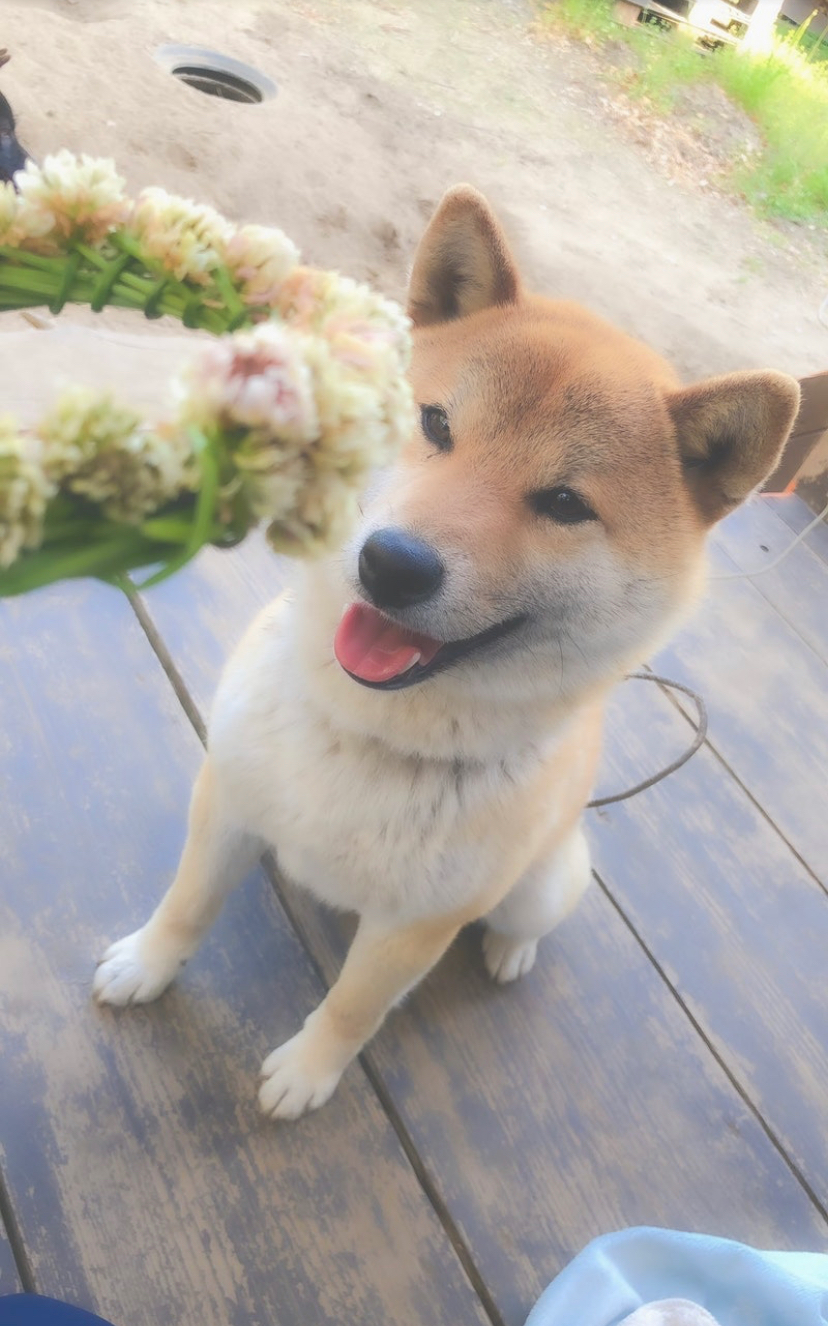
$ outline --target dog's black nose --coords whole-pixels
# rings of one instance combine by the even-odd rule
[[[359,556],[359,574],[361,583],[375,605],[380,608],[404,608],[424,601],[436,594],[443,581],[445,568],[439,556],[427,543],[402,531],[389,528],[377,531],[365,541]]]

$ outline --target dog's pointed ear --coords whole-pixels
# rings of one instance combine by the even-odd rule
[[[520,278],[503,231],[484,197],[469,185],[458,185],[447,192],[430,222],[417,250],[409,287],[408,311],[413,324],[420,327],[460,318],[492,306],[505,305],[516,302],[520,289]]]
[[[797,381],[786,375],[771,371],[738,372],[708,380],[672,394],[666,401],[674,424],[686,480],[706,525],[712,525],[744,501],[774,470],[798,412],[800,392]]]

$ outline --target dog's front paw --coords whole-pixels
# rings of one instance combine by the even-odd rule
[[[182,964],[182,958],[151,942],[144,927],[111,945],[98,965],[93,982],[93,995],[98,1003],[120,1006],[151,1001],[158,997],[171,982]]]
[[[259,1092],[259,1103],[263,1112],[273,1119],[295,1119],[327,1102],[339,1082],[343,1069],[332,1064],[307,1025],[303,1030],[271,1053],[264,1061],[261,1071],[264,1080]]]
[[[537,940],[521,941],[500,934],[487,928],[483,935],[483,949],[485,966],[490,976],[499,983],[507,983],[515,980],[529,972],[534,964],[537,952]]]

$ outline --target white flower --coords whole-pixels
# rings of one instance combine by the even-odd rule
[[[127,229],[138,242],[150,265],[160,265],[179,280],[188,279],[206,285],[215,269],[225,264],[226,245],[233,233],[233,227],[215,209],[169,194],[161,188],[152,187],[143,190],[134,204]]]
[[[389,461],[413,423],[411,396],[396,349],[387,338],[362,339],[349,332],[338,332],[333,340],[272,321],[219,339],[200,353],[179,384],[179,428],[193,423],[209,436],[220,430],[253,514],[269,520],[268,538],[281,551],[315,553],[341,542],[354,519],[358,497],[371,471]]]
[[[410,354],[409,323],[398,306],[339,274],[298,267],[298,251],[283,233],[260,226],[233,227],[214,210],[150,187],[130,204],[112,163],[62,152],[19,174],[20,196],[8,185],[0,185],[0,243],[66,254],[72,243],[100,244],[110,233],[145,269],[202,285],[205,304],[221,307],[226,295],[231,315],[241,311],[229,288],[231,283],[251,317],[272,315],[252,328],[208,342],[178,380],[178,407],[170,423],[153,428],[105,395],[78,387],[66,391],[32,438],[24,441],[11,424],[0,424],[0,566],[9,566],[22,550],[40,543],[47,502],[58,492],[99,507],[103,517],[133,524],[175,502],[177,515],[189,509],[200,482],[202,445],[219,468],[215,518],[236,533],[255,517],[269,521],[268,537],[279,550],[310,555],[341,543],[356,516],[358,498],[372,470],[389,462],[413,426],[413,404],[405,374]],[[91,515],[78,503],[84,522]]]
[[[227,242],[224,261],[244,302],[252,306],[272,307],[276,304],[281,287],[287,275],[298,263],[298,250],[291,240],[280,231],[257,225],[247,225],[238,229]]]
[[[223,337],[210,344],[194,359],[177,384],[180,403],[179,421],[208,427],[215,425],[228,430],[239,428],[258,431],[284,442],[308,442],[317,435],[318,426],[303,338],[275,322],[268,322],[251,329]]]
[[[123,190],[123,181],[110,160],[93,158],[85,154],[78,158],[66,149],[46,158],[41,167],[30,160],[16,178],[20,194],[19,223],[24,235],[36,237],[52,232],[53,238],[64,241],[80,238],[91,244],[97,243],[124,221],[128,208],[128,201]]]
[[[195,486],[197,473],[189,440],[177,430],[154,431],[142,425],[139,414],[118,405],[107,395],[77,385],[65,391],[38,429],[43,446],[43,464],[46,474],[55,486],[100,505],[108,518],[135,524]]]
[[[314,557],[342,546],[358,518],[359,489],[344,483],[340,475],[316,475],[301,485],[293,506],[267,527],[266,536],[274,550],[284,555]]]
[[[11,418],[1,417],[0,422],[0,568],[8,568],[24,548],[37,548],[41,542],[46,505],[55,490],[44,474],[39,461],[37,442],[19,435]]]
[[[0,185],[0,244],[29,249],[43,249],[54,252],[59,252],[59,245],[43,238],[53,230],[53,218],[50,212],[42,212],[36,208],[24,207],[12,183],[3,181]]]
[[[279,315],[292,325],[302,329],[312,330],[331,338],[342,332],[351,333],[365,343],[385,343],[396,351],[404,368],[410,363],[410,322],[398,305],[376,294],[366,286],[338,274],[299,266],[283,282],[276,307]]]

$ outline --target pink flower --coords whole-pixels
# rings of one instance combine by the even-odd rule
[[[222,427],[254,429],[286,441],[306,442],[315,438],[318,428],[318,419],[313,397],[311,379],[300,338],[279,324],[268,322],[248,331],[223,338],[208,346],[191,365],[183,381],[182,419],[204,426],[216,422]]]
[[[228,269],[244,301],[250,305],[271,308],[276,306],[283,282],[298,262],[298,249],[281,231],[256,225],[247,225],[236,231],[227,244],[225,258]]]

